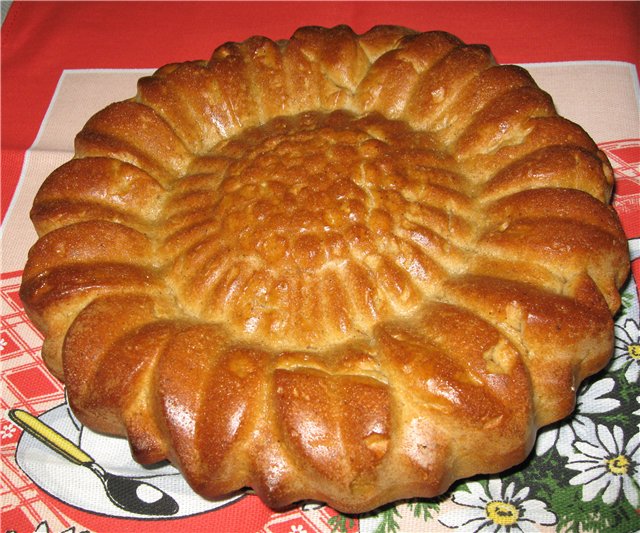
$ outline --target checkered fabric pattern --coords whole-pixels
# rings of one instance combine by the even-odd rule
[[[18,532],[33,530],[46,516],[54,530],[62,530],[71,526],[71,521],[51,506],[47,496],[37,488],[16,464],[14,456],[21,431],[5,416],[9,409],[19,407],[37,415],[59,404],[64,401],[64,392],[62,384],[50,375],[44,366],[40,354],[43,338],[26,316],[19,297],[20,273],[8,273],[0,276],[0,365],[2,369],[0,376],[0,404],[3,415],[0,428],[2,451],[2,468],[0,472],[0,498],[2,502],[3,522]]]

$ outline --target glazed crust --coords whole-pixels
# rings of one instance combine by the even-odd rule
[[[301,27],[287,42],[257,37],[219,47],[209,60],[169,65],[139,81],[136,98],[110,105],[91,118],[75,140],[75,158],[52,173],[36,196],[31,216],[40,236],[30,253],[20,292],[28,314],[45,335],[43,358],[53,373],[65,382],[71,406],[81,421],[95,430],[128,437],[134,457],[144,464],[169,458],[198,493],[215,499],[248,486],[274,508],[305,499],[321,500],[344,512],[362,512],[401,498],[438,496],[458,478],[504,470],[527,457],[538,429],[571,413],[578,383],[607,364],[613,345],[612,318],[629,265],[625,236],[610,202],[613,180],[609,162],[582,128],[557,115],[552,101],[521,67],[497,65],[486,46],[466,45],[452,35],[383,25],[360,35],[342,26],[334,28]]]

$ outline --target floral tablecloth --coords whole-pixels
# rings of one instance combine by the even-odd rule
[[[638,84],[638,3],[444,3],[118,3],[13,3],[2,28],[2,268],[0,274],[0,388],[2,455],[0,475],[3,532],[225,532],[254,533],[490,531],[601,531],[628,532],[640,530],[640,309],[636,280],[640,280],[640,92]],[[300,506],[276,513],[251,494],[237,494],[225,501],[209,502],[195,496],[169,464],[150,471],[132,463],[125,442],[98,435],[81,426],[66,406],[63,386],[46,371],[39,354],[43,339],[25,315],[18,293],[26,253],[36,237],[27,216],[34,194],[48,173],[71,157],[73,136],[90,116],[110,102],[134,95],[136,79],[165,63],[207,57],[215,45],[260,33],[273,38],[288,37],[297,26],[312,24],[330,26],[345,22],[361,32],[378,23],[402,24],[420,29],[445,29],[467,41],[488,43],[500,62],[525,64],[541,87],[551,93],[561,114],[583,125],[613,162],[616,180],[615,206],[621,217],[633,260],[633,274],[625,286],[615,328],[615,349],[610,366],[581,386],[575,415],[541,432],[534,451],[525,463],[501,475],[461,481],[440,498],[399,503],[360,516],[345,516],[321,504]],[[97,476],[84,467],[69,462],[20,429],[7,418],[8,410],[23,408],[89,452],[98,463],[115,474],[144,479],[166,489],[179,503],[179,513],[170,517],[148,518],[117,508],[106,497]]]

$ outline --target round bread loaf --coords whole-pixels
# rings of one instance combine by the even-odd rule
[[[558,115],[551,100],[521,67],[497,65],[487,47],[465,44],[451,34],[381,25],[361,35],[342,27],[302,27],[287,42],[258,37],[217,47],[210,60],[168,65],[139,81],[137,96],[98,111],[75,138],[75,158],[52,173],[36,196],[31,216],[40,236],[25,266],[21,296],[31,319],[44,334],[43,356],[52,373],[65,382],[71,407],[84,424],[99,431],[128,437],[135,460],[146,464],[169,458],[198,493],[214,499],[249,486],[269,505],[278,508],[305,499],[321,500],[344,512],[361,512],[398,499],[439,495],[458,478],[501,471],[522,461],[531,450],[537,429],[571,413],[580,381],[604,367],[612,352],[614,314],[629,265],[626,240],[610,201],[614,177],[607,159],[583,129]]]

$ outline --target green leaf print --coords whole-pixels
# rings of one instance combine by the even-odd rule
[[[399,532],[399,526],[396,520],[396,517],[401,517],[400,513],[395,505],[384,509],[377,515],[381,517],[381,521],[375,530],[375,533],[395,533]]]
[[[424,520],[426,522],[434,519],[434,515],[436,515],[440,508],[440,503],[441,499],[436,500],[418,500],[410,502],[407,505],[408,509],[412,510],[415,517],[420,518],[421,516]]]
[[[582,533],[586,531],[598,532],[610,530],[617,531],[632,531],[629,528],[638,518],[634,508],[624,499],[620,499],[613,505],[605,504],[599,496],[590,502],[582,501],[582,487],[566,485],[557,488],[554,492],[550,503],[558,518],[557,530],[569,533]]]
[[[355,527],[356,521],[355,517],[348,516],[341,514],[333,516],[328,519],[328,525],[331,526],[331,533],[346,533],[354,527]]]
[[[632,284],[628,281],[625,286],[624,291],[621,295],[621,308],[617,316],[625,315],[629,313],[634,300],[634,294],[633,290],[634,288]]]

